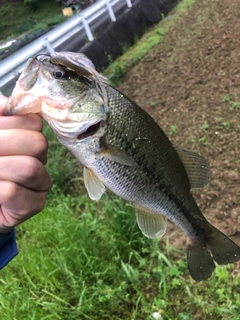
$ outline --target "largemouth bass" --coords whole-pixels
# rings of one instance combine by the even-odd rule
[[[25,69],[22,73],[8,101],[5,112],[6,115],[37,113],[47,121],[54,131],[59,141],[71,151],[83,165],[85,186],[91,199],[96,200],[100,199],[106,188],[135,205],[137,222],[143,234],[150,238],[157,238],[162,236],[166,229],[166,217],[180,227],[187,234],[187,246],[186,250],[189,271],[193,279],[199,281],[208,279],[215,268],[215,262],[222,264],[232,263],[240,259],[240,248],[226,236],[208,222],[204,217],[191,194],[190,189],[202,187],[208,183],[210,176],[210,167],[206,160],[194,153],[173,146],[163,131],[147,113],[132,101],[108,84],[107,79],[98,73],[89,59],[82,54],[66,52],[55,53],[51,56],[42,55],[29,59]]]

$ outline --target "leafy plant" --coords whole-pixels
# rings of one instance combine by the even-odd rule
[[[208,125],[207,121],[204,121],[203,126],[202,124],[201,129],[205,132],[207,132],[209,128],[209,123]]]
[[[225,102],[229,102],[230,100],[230,95],[229,94],[225,94],[222,101]]]
[[[124,74],[123,66],[119,63],[115,63],[114,65],[114,69],[113,73],[110,78],[110,81],[113,86],[114,86],[118,85],[121,81]]]
[[[177,130],[177,126],[175,125],[171,125],[170,129],[167,133],[170,135],[171,135],[175,134]]]
[[[231,106],[230,105],[230,110],[236,110],[240,108],[240,102],[233,102]]]
[[[206,136],[203,136],[198,139],[199,141],[200,142],[204,145],[208,145],[209,143]]]

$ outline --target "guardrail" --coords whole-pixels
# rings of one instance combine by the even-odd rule
[[[93,41],[94,38],[90,26],[90,24],[104,15],[108,15],[112,21],[116,21],[116,19],[113,8],[117,3],[120,7],[125,6],[131,8],[132,4],[131,0],[100,0],[95,3],[53,29],[9,56],[0,62],[0,94],[2,88],[15,79],[22,71],[27,60],[31,57],[41,53],[51,53],[58,47],[76,34],[82,32],[84,37],[86,35],[89,41]]]

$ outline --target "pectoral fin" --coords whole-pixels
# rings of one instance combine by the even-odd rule
[[[191,189],[200,188],[204,187],[209,181],[210,180],[211,172],[210,166],[208,162],[202,157],[196,153],[195,152],[187,151],[183,149],[175,147],[175,149],[177,152],[185,168],[188,175],[191,187]]]
[[[137,166],[137,163],[129,156],[123,151],[122,150],[111,145],[106,144],[105,146],[101,148],[100,154],[106,158],[114,162],[129,166]]]
[[[155,213],[140,206],[135,204],[136,217],[138,225],[143,234],[147,237],[152,239],[161,237],[165,234],[166,230],[166,221],[164,217],[162,215]]]
[[[85,167],[83,173],[85,186],[88,192],[89,197],[93,200],[99,200],[105,191],[105,187],[101,180],[89,169]]]

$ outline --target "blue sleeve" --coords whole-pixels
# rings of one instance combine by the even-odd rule
[[[9,232],[10,233],[4,234],[0,234],[0,270],[10,262],[18,253],[16,242],[15,230],[14,229]]]

